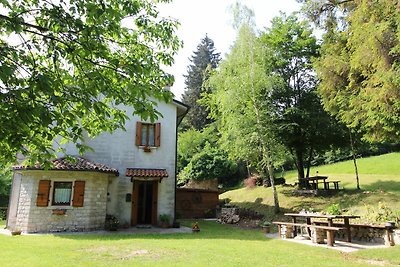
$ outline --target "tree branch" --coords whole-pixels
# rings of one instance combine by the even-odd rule
[[[25,26],[29,28],[33,28],[38,30],[42,32],[47,32],[48,30],[47,28],[40,26],[28,23],[22,20],[18,20],[14,18],[0,14],[0,18],[1,20],[5,20],[10,22],[14,24],[15,23]]]

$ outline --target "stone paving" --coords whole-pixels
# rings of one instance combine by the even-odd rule
[[[366,242],[354,241],[354,239],[352,243],[341,241],[335,240],[335,243],[333,247],[328,246],[325,244],[320,244],[314,243],[310,240],[309,239],[297,238],[289,238],[285,239],[282,239],[281,240],[307,245],[318,247],[327,248],[337,250],[344,252],[353,252],[364,249],[382,248],[386,248],[390,247],[383,244],[377,243],[370,243]],[[269,233],[271,234],[266,234],[266,237],[276,239],[280,239],[280,238],[279,237],[277,233]]]

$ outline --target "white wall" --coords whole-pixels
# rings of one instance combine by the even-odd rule
[[[163,178],[158,190],[158,214],[170,214],[172,218],[174,214],[175,171],[176,131],[176,125],[177,107],[175,104],[159,103],[157,110],[164,115],[154,122],[161,122],[161,138],[160,147],[152,148],[152,152],[145,152],[140,148],[135,145],[136,127],[136,121],[142,121],[137,115],[125,123],[126,131],[118,130],[112,134],[108,133],[104,133],[94,139],[87,140],[87,145],[94,149],[94,152],[88,152],[83,156],[87,159],[95,162],[102,163],[119,170],[120,176],[111,183],[109,187],[109,199],[107,208],[107,212],[118,217],[122,225],[129,226],[131,219],[131,202],[126,202],[125,197],[127,193],[132,193],[132,189],[133,185],[129,177],[125,176],[126,168],[163,168],[167,170],[169,177]],[[71,145],[67,147],[67,154],[76,154],[76,149]],[[132,114],[133,109],[127,106],[127,115]]]

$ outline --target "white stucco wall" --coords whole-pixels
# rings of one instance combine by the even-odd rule
[[[109,200],[106,213],[114,215],[119,219],[122,226],[129,226],[131,221],[131,202],[126,202],[125,198],[128,193],[132,194],[133,185],[129,177],[125,177],[126,168],[162,168],[167,170],[169,177],[162,179],[158,189],[158,218],[160,214],[168,214],[172,217],[174,216],[175,186],[175,164],[176,142],[177,106],[172,103],[159,103],[156,109],[164,116],[155,121],[161,123],[161,136],[160,147],[152,148],[150,152],[145,152],[140,148],[135,145],[136,127],[136,121],[143,122],[138,116],[134,116],[126,122],[125,127],[126,131],[118,130],[113,133],[104,133],[93,139],[88,139],[86,144],[95,150],[92,152],[88,152],[82,157],[95,162],[102,163],[119,170],[120,176],[111,183],[109,187]],[[76,149],[72,144],[67,147],[67,154],[76,154]],[[132,114],[133,110],[131,107],[126,107],[127,115]]]
[[[24,232],[40,232],[63,231],[80,231],[87,230],[104,229],[107,200],[107,191],[109,180],[113,179],[111,174],[95,172],[89,172],[47,171],[16,171],[14,179],[19,183],[20,192],[18,196],[14,196],[13,201],[17,202],[11,207],[7,224],[7,228],[11,230],[20,230]],[[36,207],[39,180],[62,181],[85,181],[85,185],[84,202],[83,207],[61,206],[51,206],[52,188],[50,190],[50,197],[49,206],[45,207]],[[53,214],[53,209],[66,209],[65,215],[59,215]]]

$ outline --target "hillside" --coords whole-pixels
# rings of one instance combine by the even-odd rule
[[[360,159],[358,161],[359,175],[361,190],[355,190],[356,185],[353,162],[349,161],[312,168],[311,173],[314,176],[317,170],[319,174],[327,176],[332,180],[340,180],[345,189],[330,197],[316,197],[292,196],[293,186],[278,186],[279,201],[283,212],[292,211],[299,211],[302,209],[322,211],[326,209],[333,204],[339,204],[340,208],[349,213],[362,215],[364,221],[375,217],[382,213],[388,208],[400,217],[400,198],[398,197],[400,190],[400,153],[390,153],[390,154]],[[229,198],[231,202],[241,206],[251,208],[260,212],[272,220],[276,217],[272,212],[272,207],[273,203],[272,192],[271,188],[257,187],[252,189],[244,188],[229,191],[220,195],[220,199]],[[285,176],[288,184],[294,184],[297,180],[295,172],[288,172]]]

